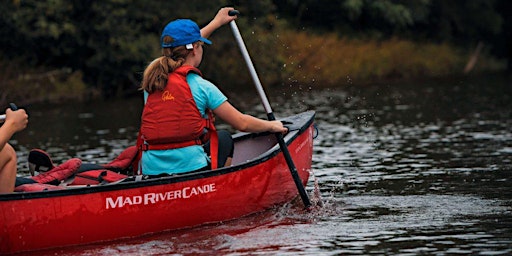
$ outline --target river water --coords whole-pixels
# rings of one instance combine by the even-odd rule
[[[317,110],[316,122],[319,136],[314,140],[313,172],[307,190],[316,207],[308,212],[302,210],[300,200],[234,221],[120,241],[38,252],[37,255],[256,255],[264,254],[279,255],[426,255],[512,255],[512,82],[499,74],[481,77],[469,77],[445,80],[363,85],[350,81],[339,88],[318,89],[314,86],[294,86],[267,94],[277,117],[309,110]],[[18,153],[20,174],[27,173],[26,157],[31,147],[48,150],[57,164],[71,157],[79,157],[89,162],[106,163],[115,157],[123,148],[134,143],[140,116],[141,100],[135,99],[83,104],[31,107],[29,128],[15,137],[14,143]],[[252,87],[242,92],[228,94],[233,104],[245,112],[264,118],[264,111]]]

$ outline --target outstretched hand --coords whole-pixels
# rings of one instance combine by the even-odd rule
[[[275,133],[280,133],[284,134],[288,132],[288,128],[285,127],[281,121],[275,120],[273,121],[268,121],[271,123],[271,127],[270,132]]]

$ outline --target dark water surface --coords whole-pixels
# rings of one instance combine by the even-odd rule
[[[324,205],[306,213],[302,210],[300,200],[268,211],[229,222],[120,241],[40,252],[37,255],[165,255],[169,254],[240,255],[272,254],[277,255],[349,255],[353,254],[434,255],[512,255],[512,83],[497,74],[484,77],[456,79],[449,81],[429,81],[398,84],[353,85],[322,90],[311,87],[292,87],[280,92],[267,92],[277,117],[309,110],[316,110],[319,135],[314,141],[313,174],[307,188],[313,201],[321,200]],[[16,136],[20,170],[27,170],[26,157],[30,148],[41,148],[50,152],[57,163],[76,156],[90,162],[105,163],[114,158],[123,148],[134,143],[140,114],[141,99],[78,105],[48,106],[30,110],[31,119],[29,128]],[[265,114],[251,87],[245,93],[239,93],[232,103],[244,111],[264,118]]]

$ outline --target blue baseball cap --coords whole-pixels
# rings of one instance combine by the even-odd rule
[[[170,47],[185,46],[189,49],[192,49],[192,43],[199,41],[201,41],[207,44],[212,44],[212,42],[205,38],[201,37],[200,30],[198,26],[194,21],[187,19],[177,19],[167,24],[162,33],[161,38],[161,46],[164,48]],[[163,39],[166,36],[170,36],[173,40],[169,43],[164,43]]]

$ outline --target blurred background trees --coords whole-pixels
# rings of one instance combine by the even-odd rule
[[[315,86],[334,86],[349,78],[367,81],[394,78],[408,78],[422,76],[438,76],[460,73],[479,44],[483,46],[479,54],[485,56],[478,61],[477,69],[499,69],[511,67],[512,45],[510,21],[512,2],[504,0],[414,0],[321,0],[201,1],[197,0],[179,1],[157,0],[148,1],[124,0],[85,1],[79,0],[7,0],[0,3],[0,60],[2,91],[0,95],[0,102],[15,97],[27,102],[42,100],[51,101],[64,98],[79,98],[100,96],[109,97],[132,94],[137,92],[143,70],[150,61],[160,55],[159,38],[161,30],[170,21],[177,18],[191,18],[201,26],[209,22],[221,6],[233,6],[242,12],[237,22],[263,82],[269,86],[304,84]],[[214,44],[206,49],[205,58],[201,68],[207,77],[215,82],[237,86],[251,82],[229,27],[225,26],[217,31],[211,38]]]

